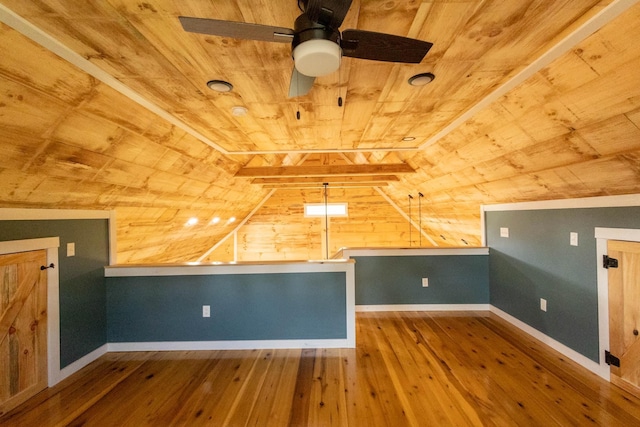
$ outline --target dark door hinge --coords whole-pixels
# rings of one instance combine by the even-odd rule
[[[618,268],[618,259],[607,257],[609,256],[605,255],[603,257],[603,266],[605,269],[612,268]]]
[[[620,367],[620,359],[617,357],[613,355],[607,350],[605,350],[605,363],[606,363],[613,366]]]

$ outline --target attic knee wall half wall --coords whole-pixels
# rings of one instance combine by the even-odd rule
[[[494,311],[541,333],[537,337],[544,341],[551,340],[565,346],[593,362],[594,372],[601,368],[603,356],[600,351],[602,336],[600,332],[604,321],[608,326],[608,319],[600,318],[598,284],[599,264],[597,254],[596,228],[640,229],[640,195],[630,195],[484,206],[486,245],[490,247],[489,265],[490,303]],[[570,245],[570,235],[577,232],[578,246]],[[547,312],[541,310],[541,299],[546,299]]]

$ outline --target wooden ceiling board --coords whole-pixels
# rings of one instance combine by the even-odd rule
[[[411,36],[435,43],[421,64],[391,64],[345,57],[339,72],[320,78],[309,94],[292,100],[286,97],[293,64],[288,44],[236,40],[184,32],[177,17],[183,15],[290,27],[299,13],[295,0],[241,2],[232,0],[216,2],[159,0],[86,2],[67,0],[0,0],[1,4],[29,22],[33,31],[42,30],[128,88],[124,94],[103,79],[105,74],[90,75],[4,24],[0,25],[0,146],[0,206],[111,209],[118,211],[119,262],[193,262],[237,228],[226,219],[248,217],[269,193],[262,182],[233,177],[241,168],[339,167],[409,164],[415,173],[392,176],[380,189],[330,188],[330,194],[359,205],[357,211],[369,212],[369,220],[336,220],[334,231],[351,243],[398,243],[397,233],[408,232],[407,223],[394,206],[408,214],[407,194],[425,193],[422,228],[439,245],[479,244],[479,204],[633,193],[640,192],[640,73],[640,8],[637,4],[482,109],[465,122],[420,151],[395,151],[422,145],[591,18],[620,1],[477,0],[406,2],[382,0],[354,1],[341,29],[354,28]],[[311,243],[308,250],[299,248],[309,230],[304,221],[285,222],[300,211],[300,199],[322,202],[322,189],[279,189],[260,213],[261,233],[276,223],[281,231],[247,252],[264,259],[285,256],[288,238],[297,254],[322,254],[322,242]],[[184,127],[128,98],[132,91],[184,123]],[[437,75],[433,83],[422,88],[407,85],[408,77],[427,70]],[[207,89],[206,82],[215,78],[231,81],[235,90],[224,95]],[[230,114],[232,106],[246,106],[248,115],[239,118]],[[385,227],[385,210],[397,212],[397,221]],[[238,229],[246,247],[251,227]],[[201,221],[194,227],[183,225],[193,215]],[[314,150],[331,150],[335,155],[304,154]],[[340,180],[358,182],[354,175],[341,175]],[[222,219],[217,226],[209,223],[216,215]],[[228,257],[231,246],[227,243],[222,253]]]

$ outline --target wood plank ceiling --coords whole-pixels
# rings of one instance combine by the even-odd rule
[[[635,0],[512,0],[354,1],[341,29],[355,28],[419,38],[435,44],[421,64],[396,64],[344,58],[338,72],[317,79],[309,95],[287,99],[292,63],[288,44],[247,41],[186,33],[176,17],[183,15],[291,27],[299,11],[295,0],[245,1],[164,0],[79,2],[74,0],[0,0],[0,207],[116,209],[118,220],[118,262],[177,262],[219,258],[258,259],[320,258],[326,250],[321,244],[323,223],[302,219],[301,203],[322,200],[321,182],[330,182],[332,201],[351,202],[350,219],[332,223],[330,250],[349,245],[443,245],[480,244],[480,204],[637,193],[640,188],[640,8]],[[408,77],[423,72],[433,72],[437,78],[426,87],[409,86]],[[410,237],[408,194],[423,194],[419,219],[414,205],[411,217],[416,227]],[[229,94],[210,91],[205,82],[214,79],[227,80],[235,86]],[[246,116],[232,115],[234,105],[247,108]],[[200,218],[198,225],[184,227],[190,216]],[[234,244],[221,244],[236,229]]]

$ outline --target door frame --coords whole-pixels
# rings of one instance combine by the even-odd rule
[[[609,382],[611,378],[609,366],[604,362],[604,352],[609,349],[610,342],[609,331],[608,269],[604,268],[602,262],[603,256],[607,254],[607,244],[609,240],[619,240],[636,242],[640,242],[640,229],[605,228],[595,227],[596,248],[597,278],[598,306],[599,344],[599,365],[598,374]]]
[[[48,238],[41,238],[0,242],[0,255],[12,253],[26,252],[38,250],[46,250],[47,265],[54,264],[55,268],[47,268],[47,363],[48,367],[47,378],[47,382],[49,387],[57,383],[61,379],[60,360],[60,333],[59,310],[59,288],[58,249],[60,245],[60,241],[59,237],[52,237]]]

